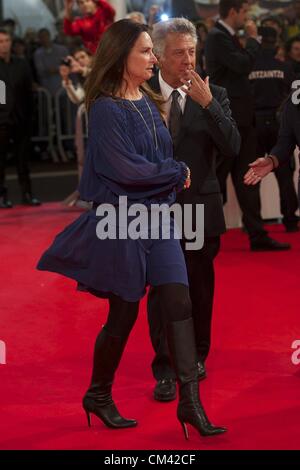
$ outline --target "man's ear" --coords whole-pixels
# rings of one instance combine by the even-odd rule
[[[161,56],[156,55],[158,62],[156,65],[158,68],[161,68],[162,62],[163,60]]]
[[[229,11],[228,16],[230,18],[232,18],[237,13],[236,9],[232,7]]]

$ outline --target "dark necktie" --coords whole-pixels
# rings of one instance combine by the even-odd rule
[[[235,45],[238,49],[243,49],[238,36],[236,34],[232,36],[233,41]]]
[[[176,90],[173,90],[172,95],[172,101],[170,110],[169,121],[169,130],[174,144],[176,144],[176,141],[179,135],[180,130],[180,126],[182,114],[178,99],[180,97],[180,93]]]

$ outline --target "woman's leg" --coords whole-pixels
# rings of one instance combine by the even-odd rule
[[[186,424],[189,423],[200,432],[204,436],[220,434],[226,432],[225,428],[213,426],[208,419],[199,398],[199,390],[197,364],[197,355],[195,337],[194,324],[192,316],[192,309],[188,287],[182,284],[175,283],[163,285],[157,287],[160,297],[161,309],[163,313],[170,353],[176,374],[179,387],[179,402],[177,412],[178,418],[183,427],[186,438],[188,438]]]
[[[124,419],[119,413],[112,399],[112,387],[115,373],[118,367],[130,333],[138,315],[139,302],[127,302],[113,294],[109,301],[110,307],[107,322],[98,335],[96,339],[94,353],[92,378],[90,386],[83,399],[83,406],[88,418],[88,423],[90,426],[90,412],[99,417],[108,427],[115,428],[133,427],[137,425],[137,421]]]

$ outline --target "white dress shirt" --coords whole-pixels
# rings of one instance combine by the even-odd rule
[[[218,23],[222,25],[232,36],[235,36],[236,34],[235,30],[229,25],[222,20],[220,20],[222,19],[218,20]]]
[[[178,102],[180,106],[182,113],[184,113],[186,103],[187,95],[180,87],[175,89],[168,84],[162,77],[161,72],[160,70],[159,73],[159,82],[161,93],[163,97],[166,102],[164,105],[164,110],[165,112],[167,125],[168,125],[170,112],[172,101],[172,92],[176,90],[178,91],[180,95],[178,98]]]

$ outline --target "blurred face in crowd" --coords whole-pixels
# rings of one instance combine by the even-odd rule
[[[300,1],[298,0],[296,0],[294,4],[294,8],[297,18],[300,18]]]
[[[96,12],[98,7],[96,2],[93,0],[78,0],[77,2],[81,13],[84,15],[92,15]]]
[[[9,34],[6,34],[0,33],[0,57],[4,58],[5,57],[9,56],[12,46],[12,40]]]
[[[13,45],[13,54],[19,57],[24,57],[26,54],[26,48],[25,44],[21,41],[16,41]]]
[[[143,14],[138,12],[134,12],[130,14],[129,17],[130,20],[135,22],[137,23],[144,24],[146,23],[145,18]]]
[[[153,74],[154,69],[154,65],[158,62],[153,52],[153,46],[152,41],[148,33],[142,32],[135,43],[128,56],[125,68],[124,79],[127,81],[131,81],[135,83],[141,84],[151,78]]]
[[[279,47],[278,47],[275,58],[281,61],[281,62],[285,62],[286,58],[285,52],[285,48],[281,46]]]
[[[46,48],[50,46],[51,42],[51,40],[50,33],[47,31],[41,31],[38,36],[39,41],[41,45],[41,46]]]
[[[74,54],[74,56],[75,60],[83,67],[90,67],[92,59],[90,55],[89,55],[84,51],[79,51]]]
[[[244,3],[238,12],[236,10],[232,8],[230,12],[233,29],[236,31],[243,28],[248,18],[248,13],[249,7],[248,3]]]
[[[30,28],[29,27],[26,31],[24,38],[25,41],[28,42],[35,42],[37,38],[37,34],[35,30]]]
[[[291,49],[289,53],[289,57],[293,60],[299,62],[300,62],[300,41],[295,41],[292,45]]]
[[[199,25],[195,28],[197,29],[197,35],[200,42],[205,43],[207,36],[207,31],[204,25]]]
[[[262,26],[271,27],[277,31],[278,35],[280,35],[282,31],[282,29],[278,24],[277,22],[270,19],[271,20],[267,20],[262,23]]]
[[[163,79],[171,86],[175,88],[182,86],[181,78],[188,79],[190,78],[190,71],[195,68],[196,60],[196,43],[194,38],[190,34],[170,33],[166,35],[164,51],[161,57],[159,57],[159,64]]]

